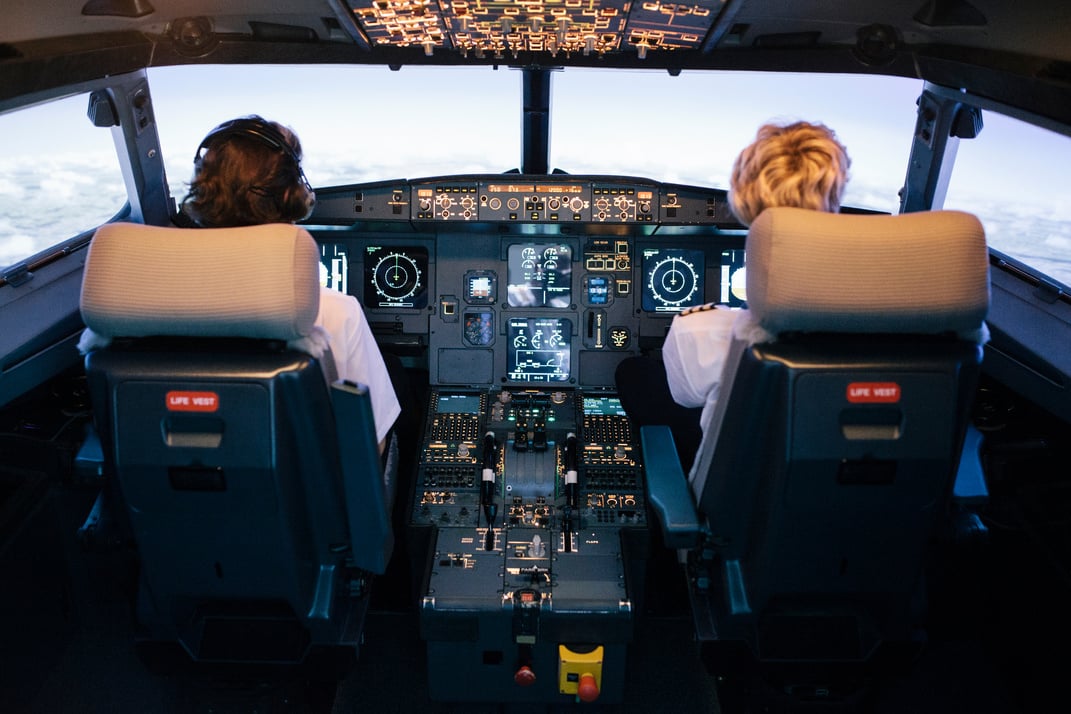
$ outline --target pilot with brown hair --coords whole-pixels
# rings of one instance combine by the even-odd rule
[[[315,196],[301,168],[302,149],[298,137],[289,128],[254,115],[223,123],[211,131],[200,144],[194,159],[195,171],[175,223],[200,227],[233,227],[272,223],[294,223],[309,217],[315,204]],[[321,287],[319,312],[315,323],[327,332],[339,379],[367,385],[370,393],[377,439],[382,452],[388,434],[401,411],[389,372],[360,305],[355,297]]]

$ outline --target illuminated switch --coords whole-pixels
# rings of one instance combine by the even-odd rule
[[[445,322],[459,322],[458,307],[458,299],[454,296],[449,296],[442,296],[439,301],[440,307],[440,318]]]

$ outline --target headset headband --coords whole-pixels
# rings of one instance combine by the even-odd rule
[[[195,152],[194,165],[199,171],[203,157],[203,153],[211,143],[218,139],[233,136],[242,136],[254,139],[283,153],[291,159],[297,172],[299,179],[310,195],[315,195],[301,165],[301,154],[284,134],[271,124],[259,117],[244,117],[222,123],[206,135]]]
[[[255,139],[289,156],[300,171],[301,156],[282,133],[269,123],[259,118],[239,118],[222,123],[205,136],[196,151],[194,160],[195,164],[200,162],[202,158],[202,153],[215,139],[233,136],[244,136]]]

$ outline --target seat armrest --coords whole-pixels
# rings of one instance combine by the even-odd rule
[[[394,541],[389,504],[393,496],[387,491],[394,488],[394,477],[385,480],[375,436],[374,421],[367,386],[339,381],[331,385],[331,396],[336,425],[346,510],[350,534],[353,562],[356,567],[378,574],[384,573],[392,553]],[[390,459],[388,463],[396,466],[396,459]]]
[[[640,431],[648,493],[648,501],[661,528],[666,546],[675,549],[689,549],[698,546],[703,529],[699,521],[695,503],[688,480],[681,467],[671,430],[665,425],[650,425],[641,427]]]

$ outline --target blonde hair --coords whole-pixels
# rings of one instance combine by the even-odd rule
[[[835,133],[824,125],[799,121],[786,125],[766,124],[760,127],[755,140],[741,152],[734,163],[730,183],[730,202],[733,213],[745,225],[749,225],[766,207],[783,206],[798,207],[829,212],[839,211],[842,192],[847,182],[850,162],[846,149],[837,139]]]

